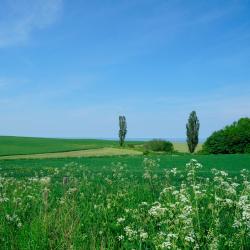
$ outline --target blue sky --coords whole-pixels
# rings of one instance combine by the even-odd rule
[[[128,138],[185,138],[185,124],[190,112],[196,110],[201,123],[200,136],[205,138],[213,131],[219,129],[243,116],[250,116],[250,1],[215,1],[117,0],[110,1],[28,0],[0,0],[0,110],[1,114],[0,135],[17,135],[55,137],[117,137],[118,114],[126,114],[128,125]]]

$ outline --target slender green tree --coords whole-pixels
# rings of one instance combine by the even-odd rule
[[[125,116],[119,116],[119,140],[120,146],[123,146],[124,144],[127,131],[127,124]]]
[[[192,111],[190,114],[188,121],[188,122],[186,125],[186,127],[187,143],[189,150],[189,152],[192,153],[194,152],[196,147],[197,147],[199,140],[199,132],[200,124],[197,116],[195,111]]]

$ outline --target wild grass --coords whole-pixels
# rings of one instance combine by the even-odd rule
[[[246,155],[242,158],[242,164],[236,165],[241,156],[217,156],[217,160],[208,156],[199,156],[199,160],[208,163],[203,166],[195,160],[191,160],[184,156],[171,157],[165,156],[144,159],[140,156],[132,157],[108,157],[94,158],[0,161],[1,166],[0,189],[0,249],[7,249],[248,249],[250,245],[250,197],[249,168],[250,156]],[[223,167],[227,162],[231,162],[228,167]],[[188,164],[183,164],[185,160],[189,160]],[[245,166],[249,167],[245,170],[240,170]],[[217,170],[211,168],[219,165]]]

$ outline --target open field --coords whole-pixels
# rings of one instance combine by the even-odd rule
[[[9,158],[47,158],[86,156],[94,156],[96,152],[96,156],[107,156],[109,151],[111,153],[108,155],[116,155],[118,151],[113,148],[119,148],[118,141],[106,140],[84,139],[64,139],[42,138],[22,137],[0,136],[0,156],[10,156],[14,155],[17,157],[5,157],[6,159]],[[186,143],[174,142],[173,141],[174,149],[185,154],[188,150]],[[143,142],[137,141],[130,141],[125,144],[138,146],[132,149],[140,151],[144,150],[143,149]],[[124,150],[122,154],[133,154],[133,151],[128,151]],[[39,154],[39,155],[23,157],[20,155],[31,155],[33,154]],[[197,150],[201,150],[201,144],[197,145]],[[92,151],[83,152],[83,150],[88,150],[86,149],[91,149]],[[53,155],[49,153],[56,153],[58,154]],[[96,149],[103,149],[104,150],[93,150]],[[44,155],[40,155],[41,154],[46,154]],[[77,151],[79,152],[72,152]]]
[[[173,142],[174,148],[176,151],[184,153],[188,153],[189,151],[188,152],[188,147],[186,143],[184,142]],[[202,149],[202,144],[200,143],[197,145],[196,152]]]
[[[137,155],[139,156],[117,156],[95,157],[85,157],[69,158],[47,159],[24,159],[6,160],[0,159],[0,173],[7,172],[11,172],[15,175],[25,175],[25,173],[29,173],[28,176],[38,170],[43,169],[43,170],[63,167],[64,165],[69,163],[74,162],[81,165],[86,165],[90,170],[97,171],[104,166],[110,167],[113,162],[120,162],[127,165],[128,169],[133,172],[143,173],[142,162],[145,157]],[[246,169],[250,170],[250,154],[220,155],[196,155],[194,156],[186,154],[188,155],[160,155],[149,157],[155,159],[160,159],[160,165],[158,171],[162,171],[166,168],[177,168],[182,171],[185,167],[185,164],[193,158],[197,159],[200,163],[204,165],[202,172],[209,173],[212,168],[216,168],[218,169],[227,171],[232,174],[239,174],[240,169]]]
[[[146,159],[142,156],[83,157],[73,158],[46,159],[0,160],[0,199],[1,203],[0,216],[0,249],[155,249],[192,249],[196,248],[205,249],[248,249],[250,242],[249,233],[249,202],[250,188],[248,180],[247,171],[240,173],[243,168],[250,170],[250,155],[196,155],[197,160],[202,163],[203,167],[193,160],[190,165],[184,166],[194,156],[188,155],[160,155]],[[219,170],[211,172],[212,167]]]
[[[116,141],[88,140],[79,140],[1,137],[0,146],[3,150],[0,155],[0,249],[128,249],[192,249],[196,248],[205,249],[235,249],[239,247],[246,250],[250,245],[250,229],[249,225],[250,211],[250,187],[249,183],[250,155],[201,155],[179,154],[169,155],[160,153],[151,155],[146,157],[142,155],[142,143],[131,142],[136,146],[131,148],[119,148]],[[182,152],[187,152],[187,147],[185,143],[174,143],[175,150]],[[198,162],[190,159],[196,158]],[[189,166],[185,164],[191,162]]]
[[[122,149],[118,148],[99,148],[97,149],[92,149],[80,150],[64,152],[47,153],[39,154],[16,155],[8,156],[0,156],[0,160],[13,159],[37,159],[58,158],[62,158],[83,157],[89,157],[93,156],[97,157],[102,156],[110,156],[121,155],[119,156],[126,155],[138,155],[142,154],[142,152],[130,149],[126,149],[126,148]]]
[[[136,148],[132,149],[124,148],[116,148],[112,147],[104,148],[106,147],[102,148],[91,149],[79,150],[69,151],[63,152],[43,153],[39,154],[35,153],[29,154],[18,154],[3,156],[0,155],[0,160],[13,159],[40,159],[53,158],[57,158],[88,157],[94,157],[94,156],[98,157],[102,156],[129,155],[140,155],[143,153],[142,150],[136,150]],[[174,144],[176,147],[176,151],[178,148],[178,152],[184,152],[184,153],[188,152],[186,145],[179,143],[178,142],[177,146]]]
[[[117,141],[106,140],[84,139],[63,139],[43,138],[21,137],[0,136],[0,155],[10,155],[33,154],[45,153],[56,152],[62,152],[78,150],[93,149],[107,147],[113,147],[118,145]]]

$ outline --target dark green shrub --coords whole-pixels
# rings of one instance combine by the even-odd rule
[[[174,150],[173,144],[171,142],[163,140],[157,139],[153,139],[155,140],[152,140],[146,143],[145,144],[144,146],[146,150],[156,151],[173,152]]]
[[[194,153],[197,155],[209,155],[210,153],[206,150],[203,149],[199,150],[196,152]]]
[[[250,144],[248,144],[245,150],[245,154],[246,153],[250,154]]]
[[[226,126],[225,128],[215,132],[209,137],[208,137],[206,141],[203,145],[203,150],[206,152],[214,154],[225,154],[242,153],[246,153],[250,152],[250,118],[241,118],[241,119],[229,126]]]
[[[150,151],[148,150],[144,150],[143,153],[143,155],[149,155],[150,153]]]

